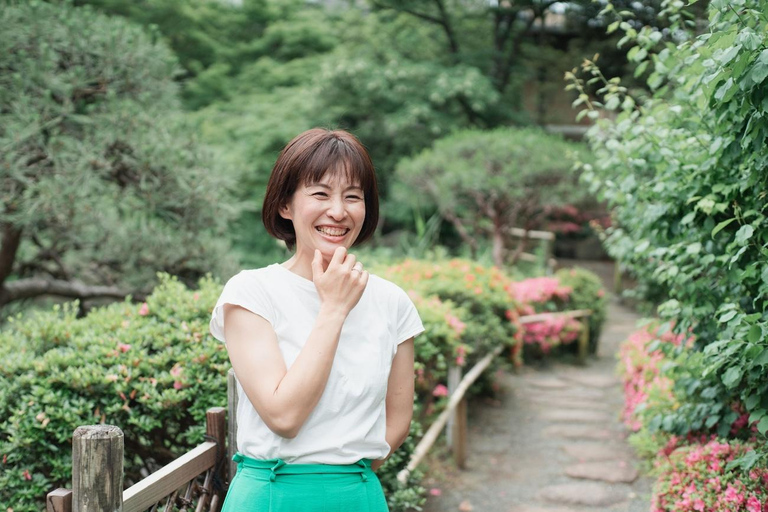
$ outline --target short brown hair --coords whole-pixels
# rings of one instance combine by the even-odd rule
[[[290,250],[294,248],[296,237],[292,221],[280,217],[280,209],[288,203],[299,185],[319,182],[328,171],[343,172],[350,182],[358,182],[363,191],[366,212],[362,228],[353,246],[363,243],[372,236],[378,223],[379,213],[378,189],[374,167],[370,157],[365,148],[355,136],[343,130],[330,130],[319,128],[313,128],[298,135],[283,148],[277,159],[268,182],[262,210],[262,219],[268,233],[274,237],[285,242]]]

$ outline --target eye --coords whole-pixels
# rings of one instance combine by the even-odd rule
[[[363,200],[361,199],[363,198],[358,195],[349,195],[348,194],[347,199],[354,200]]]
[[[316,197],[320,197],[323,198],[328,197],[327,193],[323,192],[315,192],[311,195],[313,196]]]

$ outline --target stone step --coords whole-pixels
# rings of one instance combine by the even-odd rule
[[[562,505],[578,505],[596,507],[601,507],[614,505],[626,501],[631,493],[630,489],[626,489],[606,484],[594,482],[575,482],[569,483],[546,486],[539,491],[539,497],[545,501]]]
[[[585,425],[554,425],[544,429],[543,434],[547,437],[556,437],[568,439],[606,440],[620,440],[624,439],[624,435],[620,432],[602,428],[597,428],[593,426]]]
[[[602,461],[579,463],[566,467],[565,472],[570,477],[589,480],[595,480],[608,483],[632,483],[638,478],[639,474],[636,468],[629,463],[622,460],[615,460],[613,461]]]
[[[585,462],[605,460],[625,460],[631,457],[632,453],[631,449],[624,444],[611,444],[591,442],[584,442],[582,443],[573,443],[565,445],[562,448],[567,454],[581,462]]]
[[[558,422],[579,423],[594,423],[605,424],[615,420],[614,415],[602,411],[571,409],[550,409],[541,412],[540,417],[548,421]]]

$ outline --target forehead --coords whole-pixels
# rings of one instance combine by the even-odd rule
[[[330,169],[326,170],[322,175],[316,178],[313,176],[307,176],[305,180],[305,186],[322,185],[330,186],[334,187],[339,186],[344,188],[353,187],[361,188],[361,179],[347,166],[343,166],[342,168]]]

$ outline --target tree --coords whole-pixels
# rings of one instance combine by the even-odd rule
[[[436,142],[433,148],[424,151],[416,157],[403,161],[397,170],[398,177],[434,203],[443,218],[452,223],[466,244],[475,252],[483,238],[492,242],[494,263],[500,267],[509,261],[514,262],[523,247],[510,236],[510,228],[535,229],[546,206],[576,201],[578,192],[574,192],[575,175],[570,171],[583,152],[579,146],[537,129],[522,129],[500,128],[492,131],[467,130],[455,133]]]
[[[233,267],[224,230],[236,209],[227,192],[231,179],[212,166],[211,158],[178,118],[180,109],[174,76],[178,63],[166,46],[120,18],[110,19],[89,9],[35,2],[7,2],[0,13],[0,133],[0,305],[49,294],[82,299],[146,294],[154,283],[156,271],[165,271],[192,281],[209,271],[222,275]]]

